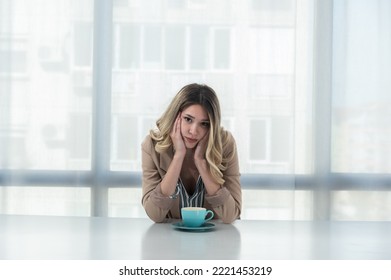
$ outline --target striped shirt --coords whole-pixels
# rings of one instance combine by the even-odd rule
[[[205,188],[204,184],[200,175],[197,180],[195,190],[193,194],[189,195],[181,179],[179,178],[177,183],[178,195],[180,200],[180,204],[179,205],[180,209],[184,207],[203,207],[204,202]]]

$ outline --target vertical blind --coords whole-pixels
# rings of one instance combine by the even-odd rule
[[[391,21],[391,2],[386,0],[247,0],[243,1],[225,0],[82,0],[0,0],[0,214],[35,214],[48,215],[145,217],[141,204],[141,142],[177,91],[188,82],[206,83],[215,89],[222,105],[223,125],[233,133],[237,141],[242,177],[244,219],[286,219],[391,220],[391,135],[390,126],[391,84],[387,75],[391,69],[391,39],[389,32]]]

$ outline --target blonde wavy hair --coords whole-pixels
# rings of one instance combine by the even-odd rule
[[[185,86],[178,92],[160,118],[156,122],[157,128],[150,131],[151,138],[156,141],[155,149],[158,153],[162,153],[173,146],[170,134],[177,116],[181,112],[191,105],[200,105],[204,108],[208,115],[210,124],[209,137],[205,154],[205,156],[210,172],[217,183],[222,185],[224,182],[222,171],[226,169],[226,164],[231,158],[224,158],[223,149],[228,140],[226,131],[221,126],[221,116],[220,105],[215,91],[210,86],[194,83]],[[235,153],[229,153],[231,156]]]

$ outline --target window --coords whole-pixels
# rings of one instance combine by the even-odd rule
[[[118,40],[119,44],[118,48],[118,58],[117,62],[120,69],[131,69],[140,67],[141,41],[140,43],[141,37],[141,32],[140,27],[133,25],[125,24],[120,26],[119,31],[119,36]]]
[[[291,75],[277,74],[268,74],[270,75],[264,74],[265,75],[259,74],[255,74],[250,76],[249,77],[249,82],[251,97],[249,98],[256,99],[279,98],[289,98],[292,96],[294,88],[293,85],[293,78]]]
[[[162,31],[160,26],[150,25],[152,26],[145,26],[144,31],[144,40],[143,47],[144,51],[143,60],[146,66],[147,65],[155,65],[159,66],[162,58],[161,55],[161,50],[159,47],[162,43]],[[159,67],[154,67],[157,68]]]
[[[294,40],[295,30],[292,28],[254,28],[251,30],[250,45],[250,57],[252,58],[249,65],[252,72],[266,74],[291,74],[294,70],[295,59],[294,50]],[[270,61],[270,57],[274,57],[274,59]]]
[[[250,126],[250,130],[253,132],[258,132],[256,133],[248,133],[251,135],[250,148],[250,159],[253,160],[263,161],[267,159],[267,155],[266,152],[268,149],[268,143],[270,146],[270,142],[268,140],[268,136],[270,133],[267,128],[268,128],[267,124],[265,120],[252,120]]]
[[[350,7],[340,2],[335,8],[335,36],[334,51],[333,67],[334,79],[332,111],[332,171],[339,173],[361,173],[382,174],[391,172],[391,162],[388,156],[391,152],[391,129],[388,124],[391,119],[391,112],[389,108],[391,98],[388,92],[391,85],[384,72],[388,67],[383,63],[391,59],[389,52],[385,47],[391,44],[387,31],[381,22],[390,23],[389,13],[383,11],[386,6],[378,0],[375,5],[368,5],[363,1],[359,1]],[[353,29],[348,26],[355,26]]]
[[[185,70],[185,27],[181,26],[167,26],[165,29],[165,68],[169,70]]]
[[[276,11],[274,10],[281,11],[289,10],[293,9],[294,1],[290,0],[252,0],[251,3],[252,3],[252,7],[256,10],[263,10]]]
[[[87,22],[76,22],[74,29],[74,39],[73,43],[74,53],[74,62],[75,66],[84,67],[92,67],[92,51],[91,53],[92,45],[92,28],[91,23]]]
[[[190,28],[190,68],[196,70],[200,70],[209,68],[207,66],[209,54],[208,55],[209,47],[209,38],[208,29],[204,26],[195,26]]]
[[[12,39],[8,40],[2,40],[0,37],[0,75],[5,74],[13,75],[22,74],[27,74],[28,69],[28,65],[27,40]]]
[[[249,135],[251,135],[250,142],[249,159],[253,161],[273,163],[281,163],[288,164],[291,159],[290,155],[292,150],[290,121],[288,117],[273,117],[270,119],[256,119],[250,121],[250,130]]]
[[[214,35],[214,45],[213,52],[214,50],[213,68],[216,69],[229,69],[230,67],[231,49],[231,42],[230,33],[228,29],[215,29],[213,33]]]
[[[69,132],[68,134],[69,138],[68,142],[69,146],[69,153],[71,159],[80,159],[87,160],[86,168],[88,168],[91,149],[91,145],[90,141],[91,137],[91,127],[90,114],[74,113],[70,116],[69,123]]]
[[[390,103],[391,86],[388,75],[390,71],[390,5],[384,1],[321,1],[267,0],[232,1],[210,0],[97,1],[53,0],[36,5],[28,0],[0,1],[0,213],[26,214],[143,216],[140,209],[141,157],[140,144],[175,93],[186,84],[194,82],[210,84],[216,91],[221,101],[223,125],[232,132],[236,139],[246,202],[242,218],[311,219],[315,217],[350,220],[389,220],[391,156]],[[321,195],[320,189],[328,194],[327,206],[321,209],[317,203]],[[97,196],[105,202],[90,210]]]
[[[134,147],[138,146],[139,141],[138,128],[138,122],[136,116],[126,116],[121,115],[114,119],[114,126],[115,131],[112,135],[116,137],[112,141],[113,145],[113,149],[112,158],[118,161],[127,161],[128,165],[131,160],[136,161],[138,156],[138,151]]]

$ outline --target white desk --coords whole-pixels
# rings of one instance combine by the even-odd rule
[[[254,259],[284,260],[297,259],[303,260],[310,259],[391,259],[391,222],[306,222],[284,221],[260,221],[240,220],[228,226],[217,221],[215,230],[208,232],[186,232],[174,230],[170,224],[155,224],[147,219],[113,218],[48,217],[36,216],[0,216],[0,259],[16,260],[21,259],[38,259],[42,260],[59,259],[65,260],[102,259]]]

